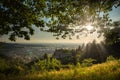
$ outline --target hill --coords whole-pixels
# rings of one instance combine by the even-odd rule
[[[71,67],[71,69],[62,69],[59,71],[54,70],[49,72],[47,71],[42,72],[32,73],[25,75],[17,75],[19,76],[12,75],[8,75],[8,77],[6,77],[2,75],[0,75],[1,80],[119,80],[120,78],[120,60],[111,60],[113,61],[108,61],[104,63],[98,64],[92,65],[94,66],[86,67],[80,67],[80,65],[77,67]]]

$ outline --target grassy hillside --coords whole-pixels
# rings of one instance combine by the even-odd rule
[[[100,64],[97,64],[90,67],[86,67],[82,68],[80,66],[78,67],[73,68],[69,69],[62,69],[59,71],[41,72],[34,73],[30,73],[26,75],[20,75],[16,76],[14,75],[7,75],[7,78],[6,76],[1,74],[0,77],[1,79],[0,80],[120,80],[120,60],[115,60],[111,61],[108,61],[104,63]]]

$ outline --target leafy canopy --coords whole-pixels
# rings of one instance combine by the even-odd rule
[[[107,30],[104,35],[105,36],[105,40],[108,45],[112,45],[119,44],[120,42],[120,21],[117,21],[113,23],[114,28],[113,26],[112,29]]]
[[[13,41],[17,40],[16,39],[16,37],[24,37],[24,39],[29,40],[31,35],[35,34],[34,33],[34,28],[32,27],[37,27],[42,31],[52,32],[56,34],[53,36],[57,36],[57,40],[60,35],[62,38],[66,38],[68,36],[71,40],[71,36],[75,35],[77,32],[80,36],[79,32],[80,33],[84,31],[88,32],[87,31],[84,26],[90,24],[94,26],[95,27],[94,30],[91,31],[91,33],[95,31],[96,29],[96,28],[100,27],[100,30],[97,32],[101,33],[104,29],[110,22],[109,16],[108,12],[112,10],[113,7],[118,7],[120,4],[120,0],[1,0],[0,3],[0,35],[6,35],[4,34],[10,35],[9,39]],[[103,14],[103,16],[99,16],[102,14]],[[79,26],[77,29],[76,26]],[[47,19],[48,21],[44,20]]]

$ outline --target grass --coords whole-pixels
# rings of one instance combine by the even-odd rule
[[[82,68],[81,67],[77,68],[66,69],[62,69],[59,71],[54,71],[56,70],[48,72],[46,72],[48,71],[44,72],[30,73],[26,75],[5,75],[7,76],[0,74],[0,78],[1,78],[0,80],[120,80],[120,60],[112,60],[114,61],[109,61],[101,64],[97,64],[90,67],[86,67]]]
[[[90,67],[82,68],[76,68],[68,70],[64,70],[56,71],[48,72],[45,74],[40,74],[42,73],[34,75],[30,77],[29,76],[31,75],[28,75],[28,78],[31,79],[35,79],[48,80],[46,79],[51,80],[119,80],[120,78],[120,61],[119,61],[113,60],[115,61],[111,61],[101,64],[94,65]]]

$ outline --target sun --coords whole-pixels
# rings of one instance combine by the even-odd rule
[[[91,30],[93,29],[93,26],[89,25],[88,26],[87,24],[86,29],[90,31]]]

